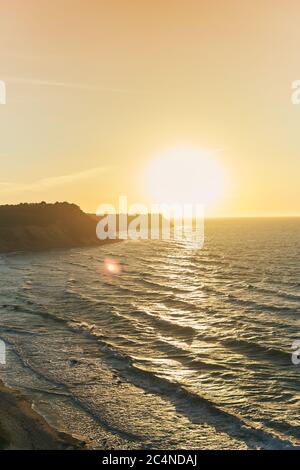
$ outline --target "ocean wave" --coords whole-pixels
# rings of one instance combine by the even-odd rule
[[[172,382],[152,372],[142,369],[136,364],[134,359],[103,340],[100,332],[94,326],[85,323],[75,324],[74,323],[69,325],[74,330],[84,331],[97,341],[102,352],[111,366],[117,369],[123,378],[129,379],[131,383],[148,391],[165,397],[176,405],[178,411],[186,415],[192,422],[203,421],[214,426],[221,431],[236,437],[242,438],[248,443],[249,447],[258,448],[262,446],[266,448],[289,448],[294,447],[288,439],[282,439],[272,434],[270,430],[262,430],[253,423],[246,422],[240,418],[220,408],[219,405],[212,401],[188,390],[178,383]]]
[[[300,302],[300,294],[297,294],[289,292],[283,291],[280,289],[276,288],[272,288],[269,286],[263,286],[255,284],[246,284],[244,287],[248,289],[252,289],[255,291],[275,297],[284,298],[288,300],[294,300],[298,302]]]
[[[238,416],[224,410],[217,404],[209,399],[192,392],[176,382],[172,382],[151,372],[140,369],[134,364],[129,365],[131,366],[122,370],[121,375],[129,380],[133,384],[143,388],[148,392],[156,393],[173,403],[179,413],[184,414],[192,423],[205,423],[214,427],[217,431],[226,433],[237,439],[241,439],[246,442],[249,448],[284,449],[294,448],[294,446],[287,438],[278,436],[269,429],[264,429],[259,424],[247,421]]]
[[[245,353],[251,356],[259,357],[263,357],[271,362],[278,361],[285,364],[285,365],[292,366],[291,357],[291,351],[286,351],[265,345],[258,344],[244,339],[229,338],[221,340],[221,343],[225,346],[236,350],[241,353]]]

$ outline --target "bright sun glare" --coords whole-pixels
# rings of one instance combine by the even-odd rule
[[[164,203],[169,204],[198,204],[209,205],[216,202],[224,194],[225,181],[223,169],[215,157],[214,153],[188,148],[182,148],[169,151],[155,158],[150,164],[147,170],[147,185],[150,195],[155,202],[160,204]]]

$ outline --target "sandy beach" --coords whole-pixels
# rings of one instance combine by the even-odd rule
[[[84,443],[66,434],[57,431],[49,426],[45,419],[33,410],[30,402],[17,391],[7,388],[4,384],[0,382],[0,449],[5,450],[32,450],[36,449],[45,450],[68,450],[84,449]]]

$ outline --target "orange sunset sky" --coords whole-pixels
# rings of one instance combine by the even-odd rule
[[[291,83],[300,78],[299,46],[300,42],[300,4],[298,0],[138,0],[80,0],[2,0],[0,4],[0,79],[6,82],[8,104],[0,106],[0,204],[28,201],[47,201],[66,200],[77,203],[85,210],[94,212],[101,202],[116,204],[119,195],[127,195],[130,202],[151,203],[153,197],[146,182],[153,159],[163,160],[166,153],[178,148],[192,152],[208,152],[223,176],[224,190],[207,209],[207,214],[213,216],[300,215],[300,107],[291,104]],[[182,176],[186,182],[194,169],[184,168]]]

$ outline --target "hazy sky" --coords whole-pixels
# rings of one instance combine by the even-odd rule
[[[94,211],[101,202],[115,202],[119,194],[127,194],[132,202],[148,201],[149,197],[144,189],[145,168],[154,156],[179,145],[200,149],[216,150],[216,156],[226,175],[227,191],[211,211],[211,215],[253,215],[300,214],[300,106],[292,106],[290,98],[292,81],[300,78],[300,0],[58,0],[2,0],[0,4],[0,79],[7,82],[7,105],[0,105],[0,203],[66,200],[77,203],[85,210]]]

